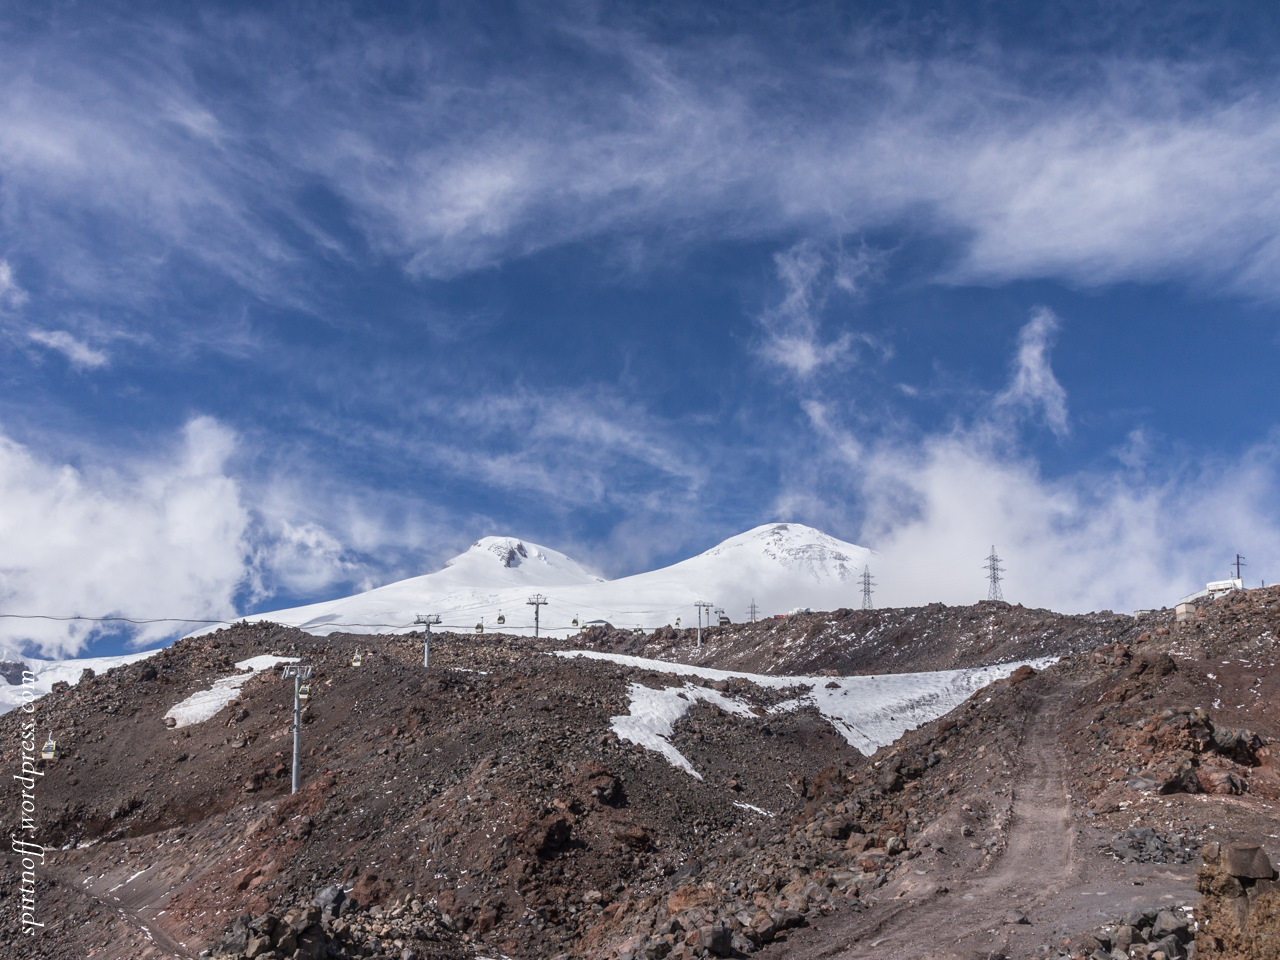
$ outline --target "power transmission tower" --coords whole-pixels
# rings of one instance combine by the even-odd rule
[[[300,695],[302,682],[309,680],[313,674],[313,666],[300,664],[288,664],[284,667],[283,678],[294,678],[293,738],[292,787],[291,793],[297,793],[300,780],[300,725],[301,699]]]
[[[1237,553],[1235,561],[1233,565],[1235,568],[1235,579],[1241,579],[1241,567],[1248,564],[1244,562],[1246,558]]]
[[[710,624],[710,614],[713,604],[706,601],[700,600],[695,602],[695,605],[698,609],[698,622],[696,646],[700,650],[701,640],[702,616],[703,609],[708,610],[708,627]]]
[[[753,623],[757,622],[758,616],[758,607],[753,596],[753,598],[747,612],[749,620]]]
[[[873,609],[872,596],[872,588],[875,582],[869,571],[869,566],[864,566],[864,571],[861,576],[862,592],[862,608],[865,610]]]
[[[536,594],[526,601],[527,605],[533,605],[535,608],[535,639],[539,637],[540,609],[540,605],[545,605],[549,602],[540,594]]]
[[[987,560],[986,568],[988,573],[989,587],[988,600],[995,601],[1004,601],[1001,585],[1001,574],[1005,570],[1000,565],[1000,560],[993,545]]]
[[[424,648],[424,659],[423,664],[425,668],[429,667],[429,653],[432,625],[441,623],[441,616],[437,614],[431,614],[426,616],[418,615],[415,620],[415,625],[421,625],[425,627]]]

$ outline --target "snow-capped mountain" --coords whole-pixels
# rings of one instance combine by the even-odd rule
[[[254,615],[247,620],[266,620],[296,626],[318,635],[337,631],[374,633],[410,630],[417,615],[440,614],[441,629],[470,630],[482,623],[485,630],[529,635],[534,632],[534,607],[526,601],[537,592],[547,601],[538,611],[542,635],[569,636],[590,621],[607,621],[616,626],[649,629],[679,621],[686,627],[698,622],[697,600],[710,602],[736,621],[746,620],[748,607],[754,600],[761,618],[796,608],[832,609],[860,602],[857,578],[873,553],[802,524],[766,524],[727,540],[701,554],[665,568],[610,581],[599,577],[560,552],[510,537],[485,537],[437,572],[401,581],[342,599]]]

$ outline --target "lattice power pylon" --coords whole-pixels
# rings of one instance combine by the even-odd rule
[[[873,591],[872,589],[875,582],[869,570],[869,566],[864,566],[864,570],[861,576],[862,594],[862,608],[865,610],[873,609],[872,595]]]
[[[1004,601],[1001,585],[1001,575],[1004,571],[994,545],[992,545],[991,552],[987,559],[986,569],[988,574],[989,585],[988,600],[995,601]]]

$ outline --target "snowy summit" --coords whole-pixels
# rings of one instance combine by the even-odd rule
[[[873,557],[871,551],[798,523],[770,523],[728,539],[701,554],[664,568],[610,581],[599,576],[558,551],[513,537],[485,537],[445,564],[442,570],[340,599],[254,615],[246,619],[277,622],[320,634],[338,631],[371,633],[413,629],[417,615],[440,614],[440,629],[498,631],[526,635],[534,633],[534,606],[526,602],[537,592],[547,601],[538,611],[541,634],[567,637],[591,621],[606,621],[617,627],[651,629],[680,620],[683,626],[694,626],[698,617],[697,601],[706,601],[735,621],[744,620],[753,601],[761,618],[799,608],[834,609],[859,603],[857,577]]]

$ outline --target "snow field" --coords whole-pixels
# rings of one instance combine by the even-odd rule
[[[602,660],[639,669],[716,681],[739,678],[769,689],[808,687],[807,693],[770,708],[774,714],[812,706],[853,746],[868,757],[909,730],[948,713],[982,687],[1012,674],[1024,662],[1038,670],[1056,661],[1055,657],[958,670],[842,677],[783,676],[742,673],[624,655],[587,651],[556,651],[557,656]],[[736,715],[755,715],[743,701],[691,684],[653,689],[633,681],[629,687],[629,714],[611,719],[612,730],[622,739],[663,755],[672,764],[699,779],[703,778],[669,740],[676,724],[699,699],[710,702]]]

